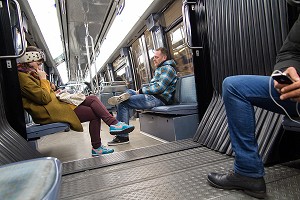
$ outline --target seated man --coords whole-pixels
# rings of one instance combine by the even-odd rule
[[[172,102],[177,80],[177,77],[175,68],[176,64],[173,60],[167,60],[167,50],[164,48],[159,48],[155,50],[153,62],[156,68],[154,76],[150,81],[149,85],[142,87],[139,91],[129,90],[123,94],[119,96],[115,96],[108,99],[108,103],[112,105],[118,105],[117,114],[117,119],[129,124],[129,109],[150,109],[154,107],[171,104]],[[129,139],[128,134],[117,135],[111,142],[108,142],[108,145],[115,145],[129,143]]]
[[[279,70],[290,76],[293,82],[290,84],[281,84],[267,76],[244,75],[238,76],[228,77],[224,80],[222,93],[228,120],[229,132],[233,150],[235,153],[235,160],[233,172],[226,174],[210,173],[208,176],[208,182],[215,187],[225,189],[239,189],[256,198],[264,198],[266,194],[266,185],[263,177],[265,173],[263,163],[259,154],[257,142],[255,136],[255,115],[253,105],[271,111],[285,115],[285,109],[289,115],[296,116],[299,109],[297,105],[300,100],[300,80],[299,76],[300,70],[300,14],[298,19],[292,28],[277,56],[277,62],[273,70]]]

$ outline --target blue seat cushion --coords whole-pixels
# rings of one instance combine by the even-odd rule
[[[30,125],[30,126],[26,128],[27,136],[28,139],[38,138],[43,136],[59,132],[64,131],[67,129],[69,129],[69,124],[67,123],[63,123],[57,122],[59,123],[55,123],[45,124],[44,125],[38,124]]]
[[[198,103],[191,103],[187,104],[181,104],[175,105],[161,106],[155,107],[150,110],[146,110],[146,112],[150,112],[163,114],[178,115],[187,115],[194,114],[198,113],[197,104]]]

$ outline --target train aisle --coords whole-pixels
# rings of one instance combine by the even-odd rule
[[[67,162],[91,157],[91,150],[90,137],[88,131],[88,123],[83,123],[84,132],[77,132],[73,131],[57,133],[52,135],[45,136],[38,140],[38,148],[39,152],[45,156],[49,156],[58,158],[62,162]],[[140,133],[139,119],[134,119],[129,122],[135,126],[135,130],[130,134],[130,143],[122,145],[115,146],[111,146],[116,152],[125,151],[138,148],[155,145],[164,143]],[[102,127],[101,135],[102,141],[105,146],[107,146],[107,142],[113,139],[114,136],[110,135],[108,126],[102,122],[101,129]]]

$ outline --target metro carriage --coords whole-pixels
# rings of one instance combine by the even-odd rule
[[[206,180],[208,173],[212,171],[226,172],[233,166],[234,156],[228,132],[228,125],[222,95],[222,81],[228,76],[244,74],[270,75],[276,60],[276,56],[291,27],[300,13],[299,0],[271,0],[267,1],[251,0],[149,0],[145,1],[123,0],[50,0],[46,1],[28,0],[0,0],[0,85],[1,127],[0,138],[0,171],[6,174],[1,179],[0,197],[5,199],[5,191],[12,183],[17,190],[11,198],[20,199],[197,199],[253,199],[237,189],[228,191],[211,187]],[[45,126],[33,124],[30,118],[23,109],[17,72],[17,60],[24,52],[25,46],[35,45],[44,50],[46,58],[44,69],[50,81],[61,87],[97,96],[112,114],[116,115],[116,107],[108,104],[107,99],[128,89],[136,90],[149,83],[154,74],[153,53],[157,47],[166,47],[169,51],[169,57],[175,60],[178,78],[174,105],[148,110],[134,110],[130,122],[137,127],[130,137],[130,144],[114,147],[115,153],[92,158],[87,150],[89,143],[88,128],[84,125],[85,133],[74,132],[67,127],[50,124]],[[300,171],[299,161],[300,155],[299,141],[300,136],[297,124],[290,125],[286,117],[255,107],[256,131],[260,154],[266,167],[267,199],[299,199]],[[104,141],[109,141],[112,137],[104,127],[100,134]],[[25,168],[27,176],[19,177]],[[29,134],[33,127],[35,136]],[[34,193],[31,187],[39,188]],[[19,182],[9,182],[13,178]]]

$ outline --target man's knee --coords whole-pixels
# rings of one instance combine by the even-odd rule
[[[235,76],[229,76],[231,77],[227,77],[223,80],[222,87],[223,93],[232,87],[234,87],[236,85],[237,81],[237,77]]]

